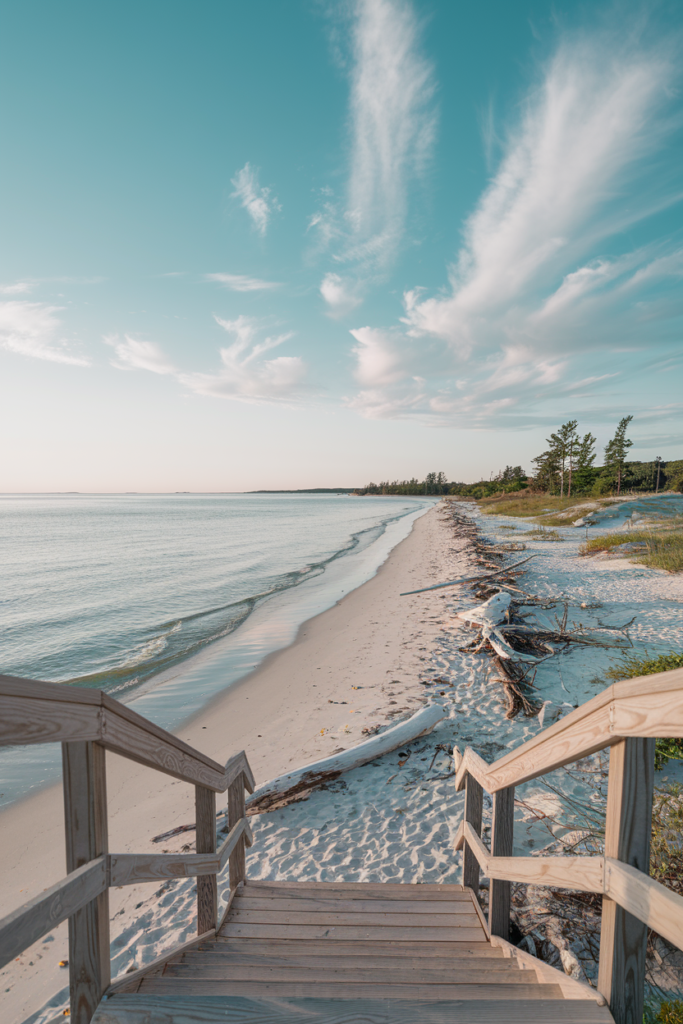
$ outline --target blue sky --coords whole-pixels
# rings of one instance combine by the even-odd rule
[[[0,490],[235,490],[261,487],[349,485],[443,469],[452,479],[471,480],[520,461],[527,469],[551,430],[571,417],[605,444],[619,418],[633,413],[634,458],[683,457],[683,174],[680,5],[486,0],[475,5],[448,0],[281,0],[91,3],[5,0],[2,10],[2,246],[0,274]]]

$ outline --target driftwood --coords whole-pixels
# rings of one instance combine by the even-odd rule
[[[309,764],[271,780],[256,789],[246,802],[247,814],[261,813],[293,797],[304,795],[314,787],[338,778],[342,773],[367,763],[430,732],[447,714],[446,709],[437,703],[423,708],[410,718],[377,735],[373,736],[357,746]]]
[[[399,594],[399,596],[407,596],[452,586],[484,581],[488,579],[492,579],[506,573],[527,562],[536,555],[534,553],[526,558],[509,566],[497,569],[496,571],[465,578],[459,578],[455,580]]]

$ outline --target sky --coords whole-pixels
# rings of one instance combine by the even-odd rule
[[[1,170],[0,201],[0,491],[208,491],[347,486],[443,471],[454,481],[487,478],[509,463],[530,469],[551,431],[570,418],[597,436],[601,451],[622,416],[631,415],[632,459],[683,458],[683,9],[679,4],[557,0],[205,0],[101,0],[3,0],[0,9]]]

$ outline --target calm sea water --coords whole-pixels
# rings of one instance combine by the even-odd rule
[[[372,576],[394,545],[409,533],[413,520],[433,505],[434,499],[235,494],[231,495],[65,495],[0,496],[0,673],[103,689],[168,728],[174,728],[219,691],[255,667],[265,656],[292,641],[299,625]],[[11,750],[0,754],[0,806],[58,775],[58,750],[49,745]]]

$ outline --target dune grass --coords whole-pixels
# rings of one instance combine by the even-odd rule
[[[522,491],[514,493],[480,499],[477,503],[484,513],[517,517],[533,517],[545,512],[557,512],[566,510],[582,502],[590,501],[591,499],[562,498],[558,496],[526,491]]]
[[[531,530],[525,532],[525,537],[534,540],[548,542],[562,542],[565,538],[555,530],[543,526],[539,526]]]
[[[646,565],[672,572],[683,572],[683,530],[677,527],[657,530],[633,530],[627,533],[622,532],[607,534],[590,538],[579,550],[580,555],[591,555],[602,551],[618,553],[619,547],[626,544],[636,544],[643,545],[642,552],[634,551],[624,552],[625,556],[636,560]]]

